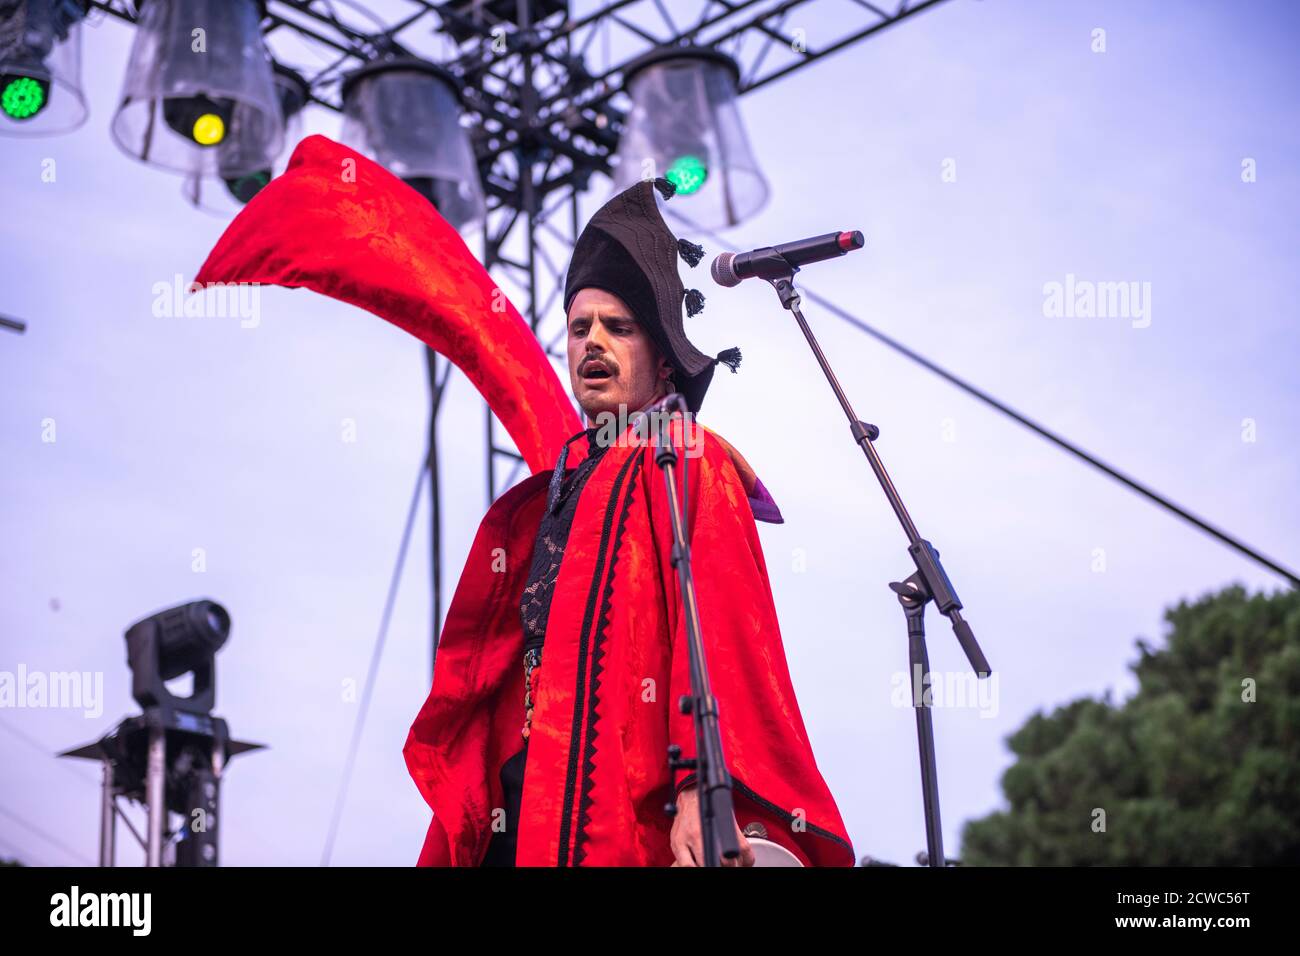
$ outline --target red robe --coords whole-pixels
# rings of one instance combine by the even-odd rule
[[[581,493],[553,594],[535,696],[518,833],[517,866],[670,865],[670,820],[662,810],[671,792],[666,747],[676,742],[688,758],[696,753],[692,719],[675,705],[690,688],[685,626],[676,571],[670,562],[671,528],[664,480],[651,447],[626,443],[608,449]],[[737,465],[723,440],[702,428],[688,442],[704,454],[689,461],[689,515],[693,566],[707,661],[720,716],[724,755],[734,781],[737,821],[764,823],[770,839],[791,849],[805,864],[851,866],[855,858],[836,805],[816,765],[788,673],[758,533]],[[522,746],[523,698],[521,599],[551,476],[539,472],[495,501],[479,528],[443,628],[432,689],[411,728],[404,751],[411,775],[434,812],[419,864],[477,866],[488,847],[494,808],[504,807],[499,769]]]
[[[521,600],[552,467],[565,439],[582,427],[560,381],[525,321],[432,205],[387,171],[345,146],[314,135],[298,144],[286,172],[264,188],[232,222],[206,260],[195,282],[257,282],[310,289],[358,305],[402,328],[454,361],[474,383],[511,435],[534,475],[500,497],[480,526],[444,625],[432,690],[409,732],[404,752],[414,780],[435,812],[418,862],[476,866],[488,844],[492,809],[502,805],[499,769],[522,743],[523,695]],[[670,740],[694,755],[694,732],[674,702],[689,690],[688,665],[663,480],[649,449],[608,449],[581,494],[552,601],[528,755],[517,855],[519,865],[671,864],[665,803],[670,793],[666,749]],[[719,436],[705,430],[704,454],[689,463],[693,560],[704,639],[741,826],[756,820],[808,864],[852,865],[853,857],[838,811],[814,761],[790,682],[751,504],[770,517],[776,510],[743,458]],[[586,452],[579,441],[570,450],[572,465]]]

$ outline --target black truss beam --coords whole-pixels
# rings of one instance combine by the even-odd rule
[[[684,45],[707,47],[733,56],[740,70],[740,93],[749,93],[947,0],[887,0],[848,0],[862,16],[852,21],[838,4],[833,37],[818,44],[806,43],[795,18],[831,6],[820,0],[671,0],[677,19],[664,0],[606,0],[579,17],[552,15],[535,24],[527,20],[539,0],[519,0],[517,21],[495,17],[483,3],[462,14],[444,0],[383,0],[391,19],[377,17],[366,0],[265,0],[262,30],[271,56],[309,80],[312,103],[340,112],[343,75],[391,52],[421,56],[444,67],[458,79],[487,205],[482,258],[516,303],[548,356],[564,369],[566,324],[554,306],[563,291],[564,270],[580,228],[579,199],[594,173],[610,173],[629,103],[624,82],[627,66],[654,49]],[[441,629],[440,510],[438,500],[437,416],[451,367],[426,354],[431,395],[428,466],[432,477],[431,567],[434,603],[433,649]],[[525,463],[516,450],[498,442],[495,418],[486,411],[486,487],[488,504],[516,481]],[[99,14],[134,23],[138,9],[133,0],[89,0]]]
[[[314,104],[341,111],[340,76],[393,49],[439,61],[463,82],[465,110],[471,119],[471,139],[489,198],[516,205],[530,192],[536,200],[575,186],[582,190],[591,174],[609,173],[624,119],[623,75],[628,65],[654,48],[687,44],[718,49],[736,58],[741,69],[741,94],[751,92],[947,0],[850,0],[862,19],[851,23],[840,15],[835,38],[816,46],[802,41],[789,21],[827,5],[814,0],[674,0],[672,12],[663,0],[608,0],[578,18],[552,16],[537,24],[501,19],[481,5],[472,16],[431,0],[392,0],[384,6],[397,9],[390,22],[362,12],[371,8],[362,0],[267,0],[263,28],[272,56],[309,78]],[[299,62],[279,41],[291,36],[308,47],[334,54],[328,66]],[[90,7],[125,21],[134,22],[137,6],[130,0],[90,0]],[[522,189],[519,177],[523,168],[559,160],[561,168]],[[594,68],[596,38],[618,41],[618,50]]]

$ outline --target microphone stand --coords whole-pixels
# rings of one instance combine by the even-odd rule
[[[879,436],[879,428],[858,419],[800,309],[800,297],[791,280],[797,269],[772,248],[756,253],[750,262],[754,275],[771,282],[784,308],[794,316],[849,421],[854,442],[861,447],[908,540],[908,551],[916,570],[902,581],[889,583],[904,611],[908,638],[910,675],[916,719],[927,842],[927,866],[941,867],[947,864],[943,851],[933,727],[928,655],[925,641],[924,614],[927,603],[933,600],[941,613],[947,616],[959,643],[978,678],[987,678],[992,671],[968,623],[962,617],[960,600],[939,559],[939,551],[921,537],[892,482],[873,443]]]
[[[699,813],[706,867],[721,866],[721,859],[733,860],[740,856],[740,848],[735,830],[732,782],[724,761],[717,703],[712,694],[700,624],[683,503],[678,499],[675,475],[678,455],[667,434],[668,414],[659,413],[657,418],[657,447],[655,459],[664,475],[673,533],[671,560],[677,571],[687,627],[691,693],[682,696],[678,704],[682,714],[692,714],[697,757],[682,760],[680,746],[673,744],[668,747],[670,775],[675,791],[677,770],[696,770]],[[689,411],[682,396],[674,392],[655,408],[676,405],[683,413],[683,428],[689,424]],[[664,808],[670,817],[676,816],[675,795]]]

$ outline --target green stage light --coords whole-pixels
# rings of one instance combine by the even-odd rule
[[[0,136],[28,137],[67,132],[81,125],[88,114],[81,83],[81,21],[88,11],[88,0],[0,0]]]
[[[271,170],[263,170],[237,177],[228,177],[223,180],[231,196],[241,204],[245,204],[270,182],[271,176]]]
[[[708,167],[704,160],[697,156],[688,154],[680,156],[671,163],[664,177],[672,183],[682,195],[689,195],[699,190],[708,178]]]
[[[0,77],[0,108],[7,117],[14,120],[27,120],[37,115],[45,106],[48,100],[49,84],[33,77],[8,75]]]
[[[686,204],[683,209],[696,229],[722,229],[744,222],[762,208],[770,192],[744,130],[737,103],[740,86],[740,68],[733,58],[712,48],[673,46],[655,48],[623,68],[623,84],[631,105],[622,118],[613,176],[615,192],[625,190],[652,170],[672,183]]]

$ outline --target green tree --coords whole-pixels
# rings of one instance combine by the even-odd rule
[[[1191,604],[1184,602],[1166,611],[1167,645],[1159,650],[1138,639],[1139,659],[1131,665],[1139,690],[1119,706],[1109,696],[1076,700],[1047,715],[1035,714],[1007,740],[1017,759],[1001,780],[1009,808],[965,824],[961,856],[966,865],[1113,865],[1118,866],[1275,865],[1300,863],[1300,591],[1252,595],[1235,585]]]

